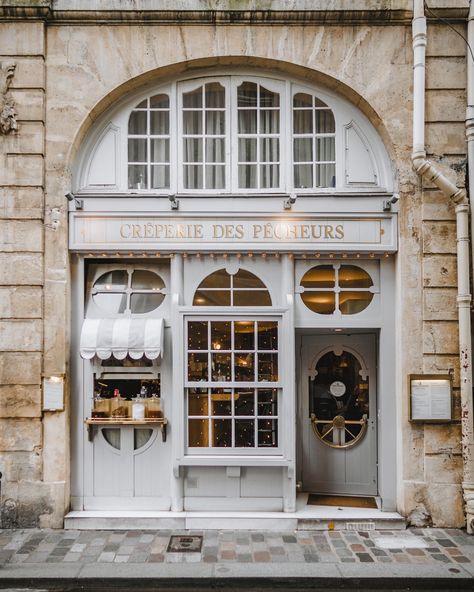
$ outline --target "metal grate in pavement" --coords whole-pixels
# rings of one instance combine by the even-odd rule
[[[170,539],[167,550],[168,553],[178,552],[180,553],[197,552],[201,552],[203,536],[180,536],[176,535],[170,537]]]

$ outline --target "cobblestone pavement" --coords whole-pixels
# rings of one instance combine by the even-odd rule
[[[343,531],[297,531],[293,532],[215,531],[68,531],[26,529],[0,531],[0,564],[56,564],[171,563],[179,562],[256,564],[269,563],[346,563],[446,565],[456,572],[455,566],[474,565],[474,537],[455,529],[409,529],[405,531],[377,531],[365,532]],[[167,552],[171,535],[203,536],[201,552]]]

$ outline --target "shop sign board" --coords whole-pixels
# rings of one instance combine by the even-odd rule
[[[134,216],[116,214],[100,215],[74,211],[71,215],[70,249],[75,251],[106,250],[142,251],[146,250],[189,251],[209,251],[272,250],[281,251],[290,250],[310,251],[355,250],[366,252],[392,252],[396,250],[396,219],[393,215],[372,217],[338,216],[329,217],[315,216],[287,216],[283,217],[269,216],[193,216],[161,216],[142,214]]]

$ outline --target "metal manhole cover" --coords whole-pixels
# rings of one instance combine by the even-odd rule
[[[200,552],[201,550],[203,536],[171,536],[167,550],[167,552]]]

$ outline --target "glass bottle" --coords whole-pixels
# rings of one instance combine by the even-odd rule
[[[146,417],[152,419],[162,418],[161,401],[160,397],[153,393],[151,397],[147,400]]]

